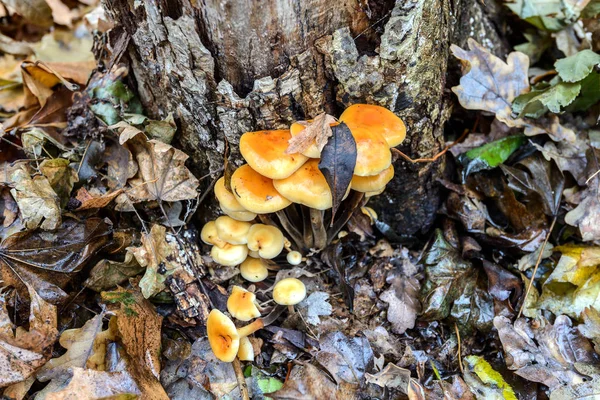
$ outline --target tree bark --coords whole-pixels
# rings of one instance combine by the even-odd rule
[[[415,158],[432,157],[443,147],[443,129],[451,111],[451,97],[445,89],[450,41],[462,42],[470,35],[490,48],[501,44],[493,24],[477,0],[350,0],[342,2],[337,0],[104,0],[109,14],[130,36],[128,54],[141,99],[151,117],[162,118],[172,111],[177,117],[180,128],[178,143],[192,158],[195,168],[203,174],[219,172],[222,168],[226,141],[232,146],[234,163],[242,163],[236,148],[240,135],[247,131],[288,127],[293,121],[311,118],[325,111],[337,117],[345,107],[355,103],[372,103],[384,106],[401,116],[407,125],[407,139],[399,149]],[[444,160],[435,163],[413,164],[400,160],[395,162],[396,175],[384,193],[372,201],[382,219],[400,234],[412,234],[430,228],[439,204],[439,190],[436,180],[443,174]]]

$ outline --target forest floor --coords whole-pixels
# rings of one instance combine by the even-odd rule
[[[552,3],[526,0],[506,6],[513,52],[502,58],[471,39],[466,49],[452,46],[450,58],[463,68],[459,83],[448,91],[457,105],[448,127],[447,176],[439,182],[444,194],[433,228],[405,242],[374,214],[357,209],[341,233],[321,252],[307,252],[299,265],[291,265],[280,255],[266,280],[252,284],[241,277],[237,266],[221,267],[211,257],[211,247],[199,240],[206,203],[213,201],[213,189],[200,193],[198,187],[218,176],[193,176],[184,153],[170,144],[178,129],[173,116],[157,122],[145,115],[126,64],[97,66],[96,58],[110,58],[103,41],[111,25],[94,1],[33,0],[0,2],[0,117],[2,121],[0,207],[0,391],[6,399],[138,398],[159,399],[241,399],[247,389],[251,398],[294,399],[376,398],[385,399],[553,399],[600,398],[600,27],[598,0]],[[228,310],[227,301],[234,285],[253,291],[265,312],[278,309],[271,301],[273,285],[288,276],[303,281],[308,296],[250,337],[254,361],[218,361],[206,336],[206,322],[210,309]]]

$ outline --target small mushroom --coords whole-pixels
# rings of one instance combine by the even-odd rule
[[[243,361],[254,361],[254,350],[251,342],[248,337],[242,337],[241,339],[240,337],[239,347],[237,355],[238,358]]]
[[[302,255],[300,252],[296,251],[291,251],[286,255],[286,259],[288,263],[295,266],[300,264],[302,261]]]
[[[201,239],[204,243],[216,246],[216,247],[223,248],[227,243],[219,237],[216,227],[215,221],[210,221],[204,225],[201,231]]]
[[[233,266],[241,264],[247,257],[248,249],[246,245],[236,245],[228,243],[224,243],[226,244],[221,248],[217,246],[213,246],[210,253],[213,260],[218,263],[225,266]]]
[[[288,148],[291,135],[289,130],[268,130],[264,131],[247,132],[242,135],[240,139],[239,146],[240,152],[248,164],[257,172],[266,177],[273,179],[282,179],[287,177],[297,170],[300,166],[304,164],[308,158],[301,154],[286,154],[285,152]]]
[[[291,306],[298,304],[306,297],[306,288],[302,281],[296,278],[285,278],[276,283],[273,289],[273,299],[277,304]]]
[[[261,316],[261,314],[256,304],[256,297],[254,293],[250,292],[239,286],[233,286],[232,292],[227,301],[227,309],[232,316],[237,319],[245,322]]]
[[[231,184],[234,195],[240,204],[250,211],[259,214],[272,213],[283,209],[291,204],[291,201],[282,196],[275,188],[271,179],[260,174],[254,170],[248,165],[243,165],[236,170],[232,175],[231,180]]]
[[[267,278],[268,274],[268,270],[265,263],[263,259],[251,257],[247,257],[245,261],[240,265],[240,273],[244,279],[250,282],[260,282]]]
[[[247,245],[249,250],[258,252],[259,256],[266,259],[271,259],[279,255],[283,249],[284,245],[284,237],[281,231],[275,226],[260,224],[254,224],[250,229],[247,237],[248,241]]]
[[[221,206],[221,208],[225,208],[230,211],[235,212],[242,212],[247,211],[236,199],[232,192],[228,190],[225,186],[225,177],[220,177],[222,178],[218,179],[214,186],[214,191],[215,195]]]
[[[356,104],[347,108],[342,114],[339,119],[341,122],[345,122],[352,131],[354,126],[362,126],[371,131],[377,132],[383,136],[389,147],[394,147],[398,145],[405,139],[406,133],[406,127],[402,120],[391,111],[381,106],[364,104]]]
[[[389,181],[393,178],[394,174],[394,168],[392,164],[390,166],[378,174],[370,176],[360,176],[354,175],[351,181],[351,188],[356,191],[365,193],[378,191],[385,187]]]
[[[246,222],[238,221],[228,216],[221,216],[214,221],[219,238],[227,242],[227,243],[239,245],[247,243],[247,234],[252,224]]]

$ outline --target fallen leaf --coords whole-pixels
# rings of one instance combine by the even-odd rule
[[[583,241],[590,241],[600,239],[600,225],[598,222],[598,215],[600,215],[600,176],[597,171],[600,171],[600,164],[599,160],[600,150],[590,148],[587,153],[587,161],[586,174],[590,179],[586,183],[588,187],[581,203],[574,209],[568,212],[565,216],[565,222],[570,225],[579,227]]]
[[[47,178],[48,182],[61,201],[61,205],[65,207],[75,183],[78,181],[77,172],[71,168],[69,160],[58,158],[44,160],[39,167],[41,173]]]
[[[565,141],[560,141],[556,143],[549,141],[542,146],[534,143],[534,145],[542,154],[546,160],[554,160],[561,171],[566,172],[570,172],[577,181],[580,186],[585,186],[587,177],[585,173],[587,164],[586,157],[586,152],[590,145],[581,137],[584,135],[577,135],[576,140],[572,143]]]
[[[79,208],[78,206],[76,210],[81,211],[92,209],[104,208],[113,201],[116,197],[120,195],[123,191],[122,189],[116,190],[112,192],[101,194],[95,196],[83,187],[78,190],[75,198],[80,202]]]
[[[171,114],[170,112],[164,120],[147,120],[144,125],[144,131],[151,139],[155,139],[166,144],[170,144],[176,132],[177,128],[172,112]]]
[[[143,394],[138,387],[130,375],[125,371],[115,372],[97,371],[89,369],[73,368],[69,371],[72,374],[66,386],[58,391],[46,394],[45,400],[74,400],[81,399],[83,394],[87,399],[131,399]],[[149,399],[158,397],[146,397]]]
[[[504,162],[520,147],[525,143],[525,138],[520,135],[516,135],[503,138],[470,150],[460,155],[457,159],[464,165],[463,176],[463,181],[469,174],[494,168],[500,165]]]
[[[329,316],[332,312],[332,306],[328,301],[329,297],[329,293],[318,291],[312,293],[300,303],[297,306],[300,312],[304,315],[304,319],[309,323],[313,325],[317,325],[321,322],[319,316]]]
[[[57,328],[57,311],[56,307],[44,301],[31,286],[27,285],[27,289],[30,301],[29,331],[19,328],[13,335],[12,328],[4,324],[4,328],[0,332],[0,388],[23,381],[29,377],[47,361],[52,356],[52,347],[59,335]],[[0,305],[0,320],[10,321],[4,301]]]
[[[326,113],[322,113],[315,117],[312,122],[303,121],[297,122],[305,127],[301,132],[289,140],[289,145],[285,152],[287,154],[292,154],[301,153],[307,150],[311,145],[316,143],[316,147],[320,153],[327,143],[329,139],[333,134],[332,127],[331,125],[337,122],[336,118]]]
[[[61,218],[60,199],[54,191],[46,177],[42,176],[35,176],[32,178],[25,166],[14,171],[11,175],[11,194],[19,207],[20,215],[27,229],[33,229],[40,227],[45,230],[53,230],[59,228],[61,224]]]
[[[597,396],[600,391],[600,367],[584,364],[575,364],[575,369],[581,374],[589,378],[585,379],[584,382],[572,385],[566,385],[559,387],[550,394],[550,400],[560,400],[583,399],[587,398],[592,399]]]
[[[408,393],[408,387],[410,383],[411,374],[410,370],[399,367],[392,363],[388,363],[385,368],[376,374],[372,374],[366,373],[365,375],[367,383],[374,384],[384,388],[384,387],[393,388],[399,388],[404,393]]]
[[[166,227],[156,224],[152,226],[150,233],[144,233],[142,236],[142,245],[139,247],[128,247],[127,250],[133,254],[141,267],[146,268],[146,271],[139,284],[144,297],[148,298],[153,296],[165,288],[164,282],[168,275],[174,271],[176,267],[171,256],[177,249],[166,241]]]
[[[127,252],[124,261],[115,261],[104,259],[98,262],[92,269],[89,274],[89,278],[84,283],[85,286],[97,292],[113,288],[117,285],[123,282],[129,278],[135,276],[144,271],[144,267],[141,267],[135,258],[132,252]]]
[[[72,23],[75,18],[77,18],[78,14],[76,10],[72,10],[60,0],[45,0],[48,5],[52,10],[52,16],[54,23],[67,26],[72,28]]]
[[[334,400],[341,399],[350,399],[354,398],[356,388],[344,383],[337,385],[333,382],[322,372],[313,365],[308,363],[301,365],[297,365],[292,368],[289,379],[286,380],[282,388],[275,392],[267,393],[264,395],[275,400],[304,399]]]
[[[542,319],[537,327],[529,325],[524,318],[516,320],[513,326],[508,318],[499,316],[493,320],[506,354],[506,363],[508,368],[514,371],[518,375],[528,380],[541,383],[549,387],[551,392],[564,385],[577,385],[583,383],[587,378],[578,372],[574,365],[579,364],[587,364],[598,365],[598,356],[594,351],[590,342],[573,327],[569,318],[562,315],[557,317],[553,325]]]
[[[408,329],[414,328],[417,315],[421,310],[421,306],[418,299],[420,287],[419,281],[414,277],[409,277],[403,276],[394,278],[389,289],[381,294],[380,299],[388,304],[387,317],[388,321],[392,324],[392,332],[398,334],[402,334]]]
[[[517,396],[512,388],[504,379],[501,374],[494,370],[492,367],[483,357],[472,355],[464,358],[467,368],[464,375],[465,381],[472,391],[479,397],[487,399],[504,400],[517,400]]]
[[[107,142],[102,159],[107,165],[107,185],[112,189],[120,189],[125,187],[128,180],[134,177],[138,171],[138,164],[133,160],[133,156],[129,150],[118,142],[112,140]]]
[[[582,334],[593,342],[596,353],[600,350],[600,312],[594,308],[588,307],[582,312],[583,324],[578,325],[578,328],[581,333]]]
[[[325,146],[322,150],[319,165],[319,169],[323,174],[327,182],[332,194],[332,223],[338,208],[347,192],[349,186],[353,176],[357,155],[356,143],[349,128],[344,122],[332,128],[333,134]]]
[[[600,65],[600,55],[588,49],[580,50],[577,54],[564,58],[560,59],[555,62],[554,66],[561,79],[566,82],[577,82],[587,77],[593,70],[596,65]]]
[[[13,9],[17,14],[21,15],[24,19],[33,24],[43,27],[50,27],[53,23],[52,10],[48,5],[45,0],[5,0],[4,3]]]
[[[528,91],[529,85],[527,73],[529,65],[529,59],[525,54],[518,52],[513,52],[508,55],[506,63],[489,52],[474,40],[469,38],[468,42],[469,50],[464,50],[455,45],[451,45],[451,52],[467,66],[468,72],[460,78],[460,85],[452,88],[453,92],[457,95],[460,103],[464,108],[474,110],[484,110],[494,113],[500,120],[511,119],[511,110],[512,101],[519,95]]]
[[[28,294],[24,282],[32,286],[42,299],[57,304],[66,299],[67,295],[62,289],[70,280],[100,248],[107,244],[112,227],[109,223],[99,218],[92,218],[82,221],[67,219],[55,233],[39,231],[25,231],[14,234],[3,240],[0,246],[0,273],[5,285],[16,287],[24,297]]]
[[[531,92],[516,98],[513,108],[520,117],[524,116],[528,117],[537,118],[549,111],[555,113],[560,113],[569,105],[574,102],[580,93],[582,86],[578,83],[571,83],[561,82],[540,91]]]
[[[334,378],[338,384],[344,382],[354,385],[358,385],[362,383],[364,379],[364,374],[372,368],[374,356],[368,340],[364,337],[357,337],[349,338],[341,332],[338,331],[327,334],[319,339],[320,350],[316,355],[316,360],[327,369]]]

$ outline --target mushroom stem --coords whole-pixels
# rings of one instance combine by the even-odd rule
[[[302,238],[302,235],[298,229],[292,224],[284,210],[282,210],[275,212],[282,226],[298,247],[299,249],[303,249],[304,246]]]
[[[322,250],[327,244],[327,232],[325,229],[323,222],[323,211],[310,208],[310,216],[311,224],[314,240],[314,247],[318,250]]]
[[[302,217],[303,227],[303,238],[305,249],[309,249],[314,247],[313,235],[312,230],[311,222],[309,213],[306,209],[306,207],[302,207],[302,213],[303,219]]]
[[[288,311],[290,314],[294,314],[295,312],[295,307],[292,305],[288,305],[287,307]]]
[[[260,318],[257,319],[251,323],[243,327],[237,329],[238,334],[240,338],[248,336],[261,329],[265,326],[263,320]]]
[[[242,400],[250,400],[249,393],[245,378],[242,370],[240,360],[236,356],[232,363],[238,385],[240,392]]]

